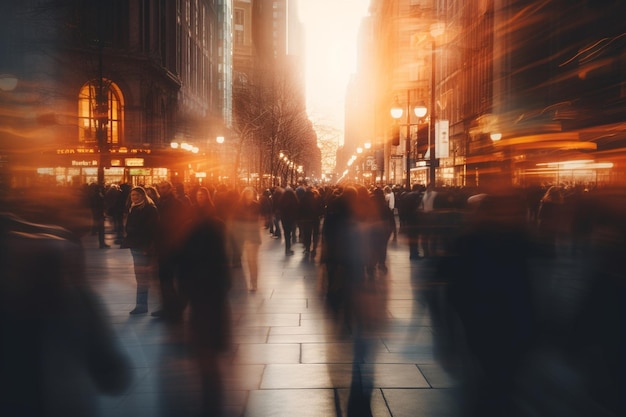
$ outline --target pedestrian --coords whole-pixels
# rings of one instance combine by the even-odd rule
[[[282,193],[278,202],[278,208],[280,215],[280,221],[282,226],[285,243],[285,253],[288,257],[294,254],[292,247],[293,237],[296,231],[298,215],[298,199],[296,194],[291,187],[286,187]]]
[[[438,251],[438,247],[437,243],[439,239],[438,221],[439,217],[437,211],[436,200],[439,192],[435,191],[434,183],[430,183],[423,192],[418,212],[418,218],[419,238],[425,258],[436,256]]]
[[[221,184],[215,195],[214,202],[217,212],[217,216],[226,224],[228,261],[229,260],[231,267],[238,268],[242,267],[241,261],[242,253],[235,231],[234,222],[234,216],[240,197],[240,193],[234,188]]]
[[[316,195],[310,187],[304,191],[301,199],[299,201],[299,227],[301,232],[305,255],[311,255],[311,249],[315,250],[317,244],[313,242],[313,230],[316,224],[319,225],[319,204]]]
[[[137,288],[136,297],[136,307],[130,311],[131,315],[143,314],[148,312],[148,294],[151,282],[154,275],[155,257],[155,238],[159,221],[159,213],[155,204],[147,195],[143,187],[138,186],[131,189],[130,196],[131,204],[126,223],[126,235],[122,247],[130,249],[133,260]]]
[[[92,217],[93,221],[92,226],[92,235],[98,235],[99,249],[107,249],[111,246],[105,243],[105,204],[103,187],[95,183],[91,183],[89,186],[89,200],[92,213]]]
[[[120,244],[123,237],[123,233],[124,227],[123,222],[123,218],[125,210],[125,198],[126,198],[118,184],[111,184],[108,188],[104,195],[105,214],[111,219],[111,221],[115,237],[114,244]]]
[[[562,191],[558,186],[550,186],[541,199],[537,216],[538,220],[538,231],[541,242],[547,256],[556,256],[557,248],[558,239],[564,215],[564,201]]]
[[[385,199],[384,191],[378,187],[371,192],[369,204],[368,231],[369,254],[367,265],[368,271],[373,275],[377,267],[381,272],[386,273],[388,269],[386,264],[388,244],[395,222],[393,219],[393,213],[389,208],[388,203]]]
[[[255,190],[251,187],[245,187],[242,192],[240,200],[235,212],[235,222],[236,234],[246,262],[249,276],[249,290],[253,292],[257,291],[258,271],[258,256],[261,243],[260,224],[260,206],[257,200]]]
[[[209,190],[205,187],[201,187],[196,191],[195,198],[195,202],[193,205],[193,211],[196,219],[201,219],[207,217],[216,217],[216,210]]]
[[[348,185],[340,195],[330,201],[323,227],[323,240],[322,261],[325,265],[328,280],[327,291],[327,303],[342,335],[352,335],[353,341],[352,373],[347,410],[348,417],[371,417],[371,399],[373,383],[371,375],[362,372],[361,365],[370,359],[374,343],[385,321],[386,299],[385,291],[374,282],[366,279],[365,270],[368,254],[366,219],[362,199],[365,195],[362,187],[356,188]]]
[[[131,385],[132,377],[130,363],[117,341],[99,300],[87,283],[84,249],[78,236],[65,227],[35,223],[9,213],[1,213],[0,218],[0,335],[1,352],[0,359],[0,416],[42,417],[66,417],[99,416],[99,394],[120,395]]]
[[[185,307],[186,301],[183,296],[178,290],[176,281],[178,276],[180,247],[183,232],[189,219],[189,211],[190,207],[176,197],[173,185],[168,181],[163,181],[158,185],[159,199],[158,205],[159,219],[156,236],[156,253],[158,264],[158,273],[161,296],[161,309],[153,312],[152,316],[174,321],[180,320]]]
[[[423,187],[418,184],[413,184],[411,191],[402,195],[402,205],[404,212],[404,223],[408,241],[409,251],[409,260],[416,260],[420,259],[419,248],[420,229],[422,225],[422,217],[419,208],[421,205]]]
[[[222,374],[220,368],[220,356],[229,349],[231,342],[231,314],[228,299],[228,292],[231,286],[231,278],[226,245],[226,227],[223,221],[215,216],[204,215],[195,217],[182,240],[180,280],[185,293],[188,294],[189,314],[188,329],[189,341],[197,362],[202,384],[203,416],[222,416],[224,391]]]
[[[536,339],[535,306],[532,289],[530,258],[533,252],[531,237],[527,229],[525,203],[515,195],[485,195],[445,257],[438,262],[436,278],[446,286],[446,291],[430,301],[439,304],[444,299],[447,306],[430,310],[434,328],[439,329],[434,336],[437,356],[443,358],[443,366],[460,361],[461,369],[454,370],[466,378],[462,383],[469,397],[467,404],[471,416],[503,416],[514,415],[517,406],[516,385],[520,372],[527,363],[528,354]],[[465,341],[445,340],[451,334],[464,335]],[[441,311],[454,313],[441,315]]]
[[[395,219],[395,195],[390,186],[387,185],[383,188],[385,200],[390,211],[391,211],[392,215],[390,219],[392,230],[392,235],[394,243],[397,239],[397,227]]]
[[[263,227],[268,230],[270,234],[273,234],[274,228],[272,218],[273,208],[272,210],[271,191],[267,188],[262,194],[259,199],[261,215],[263,218]]]

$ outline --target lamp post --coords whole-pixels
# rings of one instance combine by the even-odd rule
[[[405,123],[400,125],[406,126],[405,154],[406,164],[406,172],[405,185],[407,190],[410,190],[411,186],[410,172],[411,168],[410,158],[411,150],[411,137],[410,130],[411,126],[419,126],[419,123],[410,124],[410,90],[407,90],[406,113]],[[412,109],[416,117],[421,118],[425,116],[427,112],[426,106],[422,103],[420,103]],[[390,112],[392,117],[397,120],[401,118],[404,113],[404,109],[398,105],[395,105]],[[432,159],[432,152],[431,157]]]

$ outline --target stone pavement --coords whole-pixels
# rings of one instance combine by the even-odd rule
[[[321,279],[319,259],[310,260],[303,254],[301,244],[294,245],[295,256],[284,256],[284,242],[272,239],[264,232],[260,254],[259,291],[253,294],[246,290],[245,269],[234,269],[234,284],[230,294],[233,316],[234,347],[222,360],[226,393],[226,415],[252,417],[281,416],[345,416],[352,371],[352,339],[340,330],[326,309],[320,295]],[[424,261],[410,262],[407,245],[400,234],[397,241],[389,244],[388,273],[377,280],[378,292],[368,302],[376,329],[368,335],[374,353],[358,365],[361,375],[373,377],[372,412],[376,417],[443,416],[457,415],[454,380],[435,362],[433,347],[433,330],[426,307],[418,301],[419,277],[427,267]],[[135,283],[130,253],[111,244],[111,249],[98,249],[94,235],[85,239],[88,274],[94,290],[100,295],[120,343],[131,359],[134,376],[132,386],[120,397],[104,397],[100,400],[102,415],[111,417],[198,416],[201,408],[200,387],[195,364],[188,353],[182,331],[148,315],[128,316],[134,304]],[[150,311],[158,308],[158,289],[155,284],[150,293]]]
[[[340,328],[325,306],[321,293],[323,281],[318,259],[308,259],[299,244],[294,244],[295,256],[284,256],[284,242],[264,233],[260,253],[259,289],[255,294],[247,291],[245,268],[233,269],[234,283],[230,295],[233,322],[234,346],[222,359],[227,417],[309,416],[314,417],[345,417],[353,369],[353,338]],[[372,414],[377,417],[443,417],[464,415],[463,406],[469,387],[482,393],[482,388],[462,384],[446,371],[461,369],[441,360],[435,348],[436,336],[441,329],[434,325],[425,298],[433,294],[429,271],[433,265],[429,260],[410,261],[405,237],[399,234],[398,241],[389,243],[388,274],[377,274],[376,289],[362,304],[367,306],[372,327],[366,338],[373,352],[355,367],[364,380],[372,379]],[[199,416],[201,408],[200,383],[195,362],[187,347],[184,330],[147,315],[137,317],[127,315],[134,305],[135,283],[130,252],[111,245],[111,249],[98,249],[94,235],[85,237],[87,261],[91,283],[104,302],[106,312],[123,348],[131,360],[134,377],[131,387],[121,396],[100,398],[103,417]],[[559,256],[555,260],[541,259],[533,263],[532,276],[538,311],[546,333],[555,334],[568,327],[580,306],[580,299],[586,292],[580,261],[570,256]],[[581,385],[577,385],[577,369],[549,350],[536,352],[536,361],[528,364],[523,387],[544,409],[547,404],[569,412],[543,415],[614,415],[600,413]],[[150,312],[158,309],[158,288],[156,282],[150,293]],[[574,398],[579,402],[570,404],[562,398]],[[529,410],[527,415],[541,415]]]

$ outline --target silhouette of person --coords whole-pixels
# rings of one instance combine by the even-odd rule
[[[0,342],[2,354],[0,358],[0,415],[35,417],[44,416],[61,417],[98,416],[97,393],[120,394],[130,385],[131,375],[128,360],[120,350],[112,331],[105,319],[98,300],[86,284],[83,247],[76,235],[63,227],[33,223],[4,212],[0,217]]]
[[[190,344],[193,349],[201,375],[204,416],[219,416],[222,410],[223,392],[223,384],[220,367],[220,354],[229,348],[231,335],[231,316],[228,298],[228,292],[231,286],[231,278],[226,243],[227,235],[225,223],[217,217],[207,215],[197,217],[189,228],[182,244],[180,278],[183,292],[188,296],[190,312],[188,324],[189,328]]]
[[[131,315],[144,314],[148,312],[148,294],[151,282],[154,272],[154,248],[155,234],[159,219],[159,213],[153,201],[148,197],[144,188],[139,186],[133,188],[130,193],[131,206],[127,217],[126,228],[126,236],[122,247],[130,248],[133,260],[136,282],[137,282],[136,305],[134,309],[130,312]]]
[[[257,290],[258,278],[258,260],[259,248],[261,244],[261,238],[259,221],[260,217],[260,205],[256,198],[255,190],[251,187],[245,187],[241,194],[241,197],[236,208],[234,218],[237,238],[239,242],[238,246],[241,247],[245,255],[249,278],[249,289],[252,293]]]

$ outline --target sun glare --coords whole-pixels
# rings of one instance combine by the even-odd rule
[[[362,18],[366,15],[369,0],[306,0],[299,3],[301,20],[305,27],[306,34],[307,88],[307,106],[312,117],[343,131],[344,102],[347,84],[356,67],[357,32]]]

